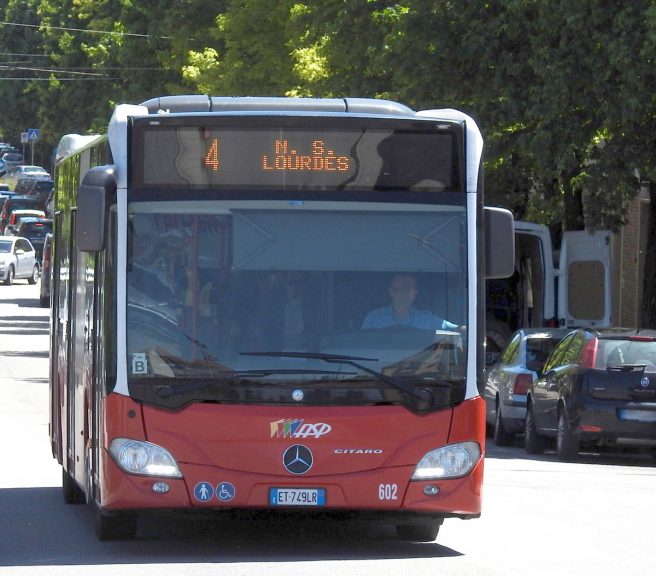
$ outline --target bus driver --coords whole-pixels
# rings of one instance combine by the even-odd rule
[[[416,283],[414,277],[408,274],[396,274],[392,278],[388,291],[391,300],[391,304],[371,311],[367,314],[362,323],[362,329],[379,329],[394,326],[405,326],[428,330],[461,330],[461,327],[438,316],[427,310],[419,310],[413,306],[417,293]]]

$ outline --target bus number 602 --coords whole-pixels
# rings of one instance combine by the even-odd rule
[[[398,484],[380,484],[378,488],[378,492],[379,500],[397,500]]]

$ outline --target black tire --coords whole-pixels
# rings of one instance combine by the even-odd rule
[[[532,406],[528,404],[525,424],[525,449],[527,453],[532,454],[539,455],[544,453],[546,445],[545,444],[545,439],[538,433],[534,417]]]
[[[558,458],[562,461],[567,462],[571,462],[577,459],[580,447],[580,441],[577,435],[571,429],[565,410],[561,409],[559,412],[558,425],[556,441],[556,453]]]
[[[498,446],[509,446],[513,444],[514,440],[514,434],[507,432],[504,426],[499,403],[497,400],[496,414],[493,437],[494,442]]]
[[[67,471],[62,468],[62,488],[64,503],[72,505],[78,505],[86,502],[85,494]]]
[[[102,511],[96,507],[95,516],[95,532],[98,539],[102,541],[119,540],[125,540],[133,538],[136,534],[137,528],[137,518],[136,513],[128,512],[109,514]]]
[[[35,264],[33,268],[33,272],[31,276],[28,278],[28,282],[30,285],[34,285],[38,282],[39,278],[39,265]]]
[[[10,265],[7,271],[7,274],[5,279],[4,282],[5,285],[12,285],[14,279],[15,273],[13,265]]]
[[[399,538],[406,541],[427,542],[433,542],[437,537],[442,522],[434,521],[421,524],[396,525],[396,531]]]

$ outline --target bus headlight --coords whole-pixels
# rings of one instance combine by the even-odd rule
[[[166,449],[148,442],[124,438],[116,438],[110,444],[109,451],[113,459],[120,468],[129,474],[181,478],[182,474],[174,458]]]
[[[470,472],[478,462],[481,456],[481,451],[477,442],[463,442],[455,444],[448,445],[425,454],[417,465],[413,474],[412,480],[430,480],[455,478],[464,476]]]

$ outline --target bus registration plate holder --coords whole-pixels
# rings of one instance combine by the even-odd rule
[[[317,507],[325,506],[326,502],[326,488],[282,488],[277,487],[269,489],[269,506],[294,506]]]

